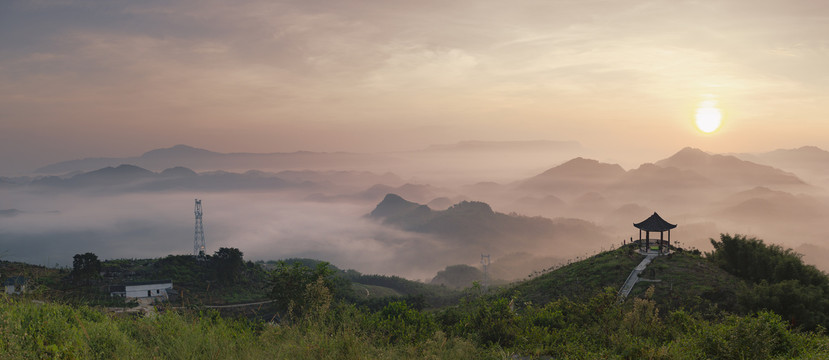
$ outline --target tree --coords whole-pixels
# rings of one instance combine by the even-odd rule
[[[289,265],[283,261],[279,261],[272,273],[271,280],[272,288],[271,295],[280,311],[299,315],[310,305],[318,303],[320,299],[315,299],[314,295],[319,294],[322,286],[327,289],[328,294],[334,293],[337,283],[334,278],[334,272],[327,262],[321,262],[313,269],[298,262]]]
[[[813,329],[820,325],[825,327],[829,324],[829,277],[813,266],[804,264],[798,254],[789,249],[784,249],[777,245],[767,245],[761,240],[744,236],[723,234],[718,241],[711,239],[714,251],[706,254],[711,261],[732,274],[748,282],[749,286],[738,293],[738,301],[745,312],[754,312],[764,310],[774,311],[795,326],[802,326],[807,329]]]
[[[73,260],[73,270],[70,275],[76,280],[90,280],[99,276],[101,269],[101,263],[98,258],[94,253],[88,252],[87,253],[74,255]]]
[[[238,278],[244,268],[243,253],[237,248],[225,248],[223,247],[214,253],[214,255],[211,259],[215,267],[218,280],[223,283],[228,283],[232,282]]]

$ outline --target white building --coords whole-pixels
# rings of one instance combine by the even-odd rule
[[[163,280],[159,281],[133,282],[118,286],[110,286],[111,296],[122,296],[128,298],[150,298],[157,297],[167,299],[168,297],[168,291],[172,290],[173,285],[171,280]]]
[[[26,291],[27,278],[20,276],[14,276],[16,277],[11,277],[5,280],[4,285],[6,294],[20,294]]]

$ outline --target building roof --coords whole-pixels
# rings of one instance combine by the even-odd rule
[[[634,227],[647,231],[658,232],[667,231],[676,227],[676,224],[671,224],[666,221],[659,216],[655,211],[650,217],[639,223],[634,223]]]
[[[13,276],[15,277],[10,277],[5,280],[4,285],[4,286],[8,286],[25,285],[28,279],[22,276]]]
[[[157,280],[153,281],[146,281],[130,282],[124,283],[124,286],[130,286],[151,285],[155,285],[172,284],[172,280]]]

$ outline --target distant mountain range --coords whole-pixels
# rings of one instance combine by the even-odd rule
[[[3,209],[1,210],[0,211],[0,217],[13,217],[18,215],[22,213],[23,212],[17,209]]]
[[[438,236],[445,240],[442,246],[446,246],[449,251],[467,249],[476,249],[489,252],[496,256],[507,254],[519,249],[543,249],[547,253],[565,253],[599,244],[609,244],[609,237],[601,228],[590,222],[575,219],[531,217],[504,214],[496,212],[486,203],[474,201],[463,201],[441,211],[432,210],[428,206],[408,201],[395,194],[388,194],[368,216],[385,224],[409,231]]]
[[[179,166],[166,169],[160,172],[155,172],[133,165],[122,164],[115,167],[107,167],[87,172],[82,172],[67,176],[50,176],[27,178],[16,178],[14,183],[7,185],[37,190],[73,190],[88,189],[94,191],[109,192],[189,190],[211,191],[258,190],[302,189],[310,191],[316,189],[343,189],[362,188],[363,184],[385,182],[396,184],[404,182],[394,174],[388,173],[379,175],[368,172],[330,171],[290,171],[271,173],[253,170],[242,173],[236,173],[224,171],[215,171],[198,173],[188,168]]]
[[[59,162],[36,169],[34,173],[43,174],[61,174],[78,171],[89,171],[106,167],[113,167],[123,164],[130,164],[148,169],[159,170],[179,166],[184,166],[201,171],[208,170],[284,169],[333,168],[354,168],[363,167],[367,164],[375,164],[394,161],[392,156],[338,152],[332,153],[303,151],[286,153],[220,153],[192,147],[185,145],[177,145],[169,148],[151,150],[137,157],[115,158],[91,158]]]
[[[735,156],[727,155],[710,154],[694,148],[685,148],[674,155],[666,159],[656,162],[656,165],[664,167],[675,167],[680,169],[693,171],[719,184],[735,184],[744,186],[793,185],[806,185],[806,183],[793,174],[773,167],[739,159]]]
[[[703,188],[724,187],[790,186],[807,188],[806,183],[795,175],[773,167],[739,159],[735,156],[711,154],[692,148],[684,148],[672,156],[652,164],[643,164],[638,168],[626,171],[620,165],[603,163],[595,160],[580,158],[573,159],[528,179],[516,182],[515,188],[548,194],[566,194],[571,195],[604,190],[638,192],[657,192],[662,190],[677,192]]]
[[[136,157],[103,157],[64,161],[44,166],[34,170],[38,174],[63,174],[80,171],[89,171],[106,167],[113,167],[123,164],[130,164],[156,171],[177,166],[184,166],[198,171],[266,169],[271,170],[302,170],[311,169],[342,170],[373,169],[387,165],[399,164],[402,158],[430,161],[435,156],[443,157],[447,161],[463,160],[469,153],[484,154],[536,154],[541,156],[562,153],[572,154],[585,151],[577,141],[468,141],[444,145],[435,145],[422,150],[381,154],[338,152],[312,152],[308,151],[265,153],[221,153],[184,145],[176,145],[169,148],[155,149]]]
[[[740,158],[758,163],[776,167],[784,170],[793,172],[825,182],[829,182],[829,151],[824,150],[813,146],[805,146],[794,149],[780,149],[764,153],[756,154],[736,154]]]
[[[625,175],[625,171],[619,164],[612,164],[600,163],[599,161],[578,157],[552,168],[540,174],[526,180],[519,182],[518,187],[529,190],[545,190],[554,189],[558,191],[570,191],[577,189],[582,192],[601,189],[608,186],[618,180]]]

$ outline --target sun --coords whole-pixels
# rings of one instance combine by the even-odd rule
[[[720,110],[712,104],[704,102],[696,111],[695,120],[696,127],[701,131],[708,134],[715,132],[720,128],[722,121],[722,114]]]

